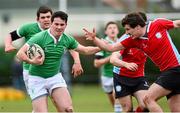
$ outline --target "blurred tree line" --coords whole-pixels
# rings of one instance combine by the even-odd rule
[[[4,47],[1,47],[0,50],[0,84],[1,86],[5,86],[11,84],[12,80],[12,76],[10,75],[12,75],[11,64],[13,60],[15,53],[16,52],[10,53],[5,53],[4,51]]]

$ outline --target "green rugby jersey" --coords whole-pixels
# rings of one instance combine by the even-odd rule
[[[30,24],[26,24],[17,29],[17,33],[19,37],[24,37],[25,38],[25,42],[27,42],[33,35],[42,31],[42,30],[39,24],[37,23],[28,23]],[[23,67],[24,69],[29,70],[29,64],[25,62],[23,62]]]
[[[101,70],[100,74],[101,72],[101,75],[108,77],[113,77],[113,65],[111,63],[107,63],[102,66],[100,72]],[[100,57],[105,58],[111,55],[112,53],[113,52],[101,51],[95,54],[97,56],[102,56]],[[108,43],[112,44],[116,43],[108,37],[105,37],[105,40],[109,42]]]
[[[38,44],[44,51],[45,55],[45,59],[43,64],[41,65],[30,65],[29,70],[30,75],[39,76],[45,78],[51,77],[58,73],[60,68],[59,68],[61,64],[60,63],[61,58],[64,53],[67,49],[73,49],[77,48],[78,44],[78,43],[74,38],[63,33],[57,42],[56,41],[55,37],[51,34],[49,29],[44,31],[43,31],[35,35],[30,39],[29,39],[27,43],[30,45],[34,43]]]

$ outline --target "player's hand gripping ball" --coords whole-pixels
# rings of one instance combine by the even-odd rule
[[[30,46],[27,51],[27,56],[31,59],[32,59],[37,56],[43,57],[44,58],[45,57],[44,50],[37,44],[34,44],[30,45]]]

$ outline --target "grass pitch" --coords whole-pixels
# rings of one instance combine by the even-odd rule
[[[71,93],[73,102],[74,110],[76,112],[113,112],[113,109],[102,89],[100,85],[90,85],[82,84],[80,85],[73,85]],[[31,105],[31,101],[28,96],[25,100],[7,101],[0,101],[0,112],[31,112],[32,110]],[[166,98],[162,98],[159,102],[159,103],[165,112],[169,112],[169,109],[167,105],[167,101]],[[49,100],[49,111],[52,112],[56,112],[56,110],[51,102]],[[137,103],[134,99],[134,105],[136,106]]]

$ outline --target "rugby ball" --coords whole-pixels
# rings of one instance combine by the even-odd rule
[[[45,56],[44,51],[38,44],[33,44],[31,45],[30,45],[27,51],[27,54],[28,58],[32,59],[37,56],[44,57]]]

